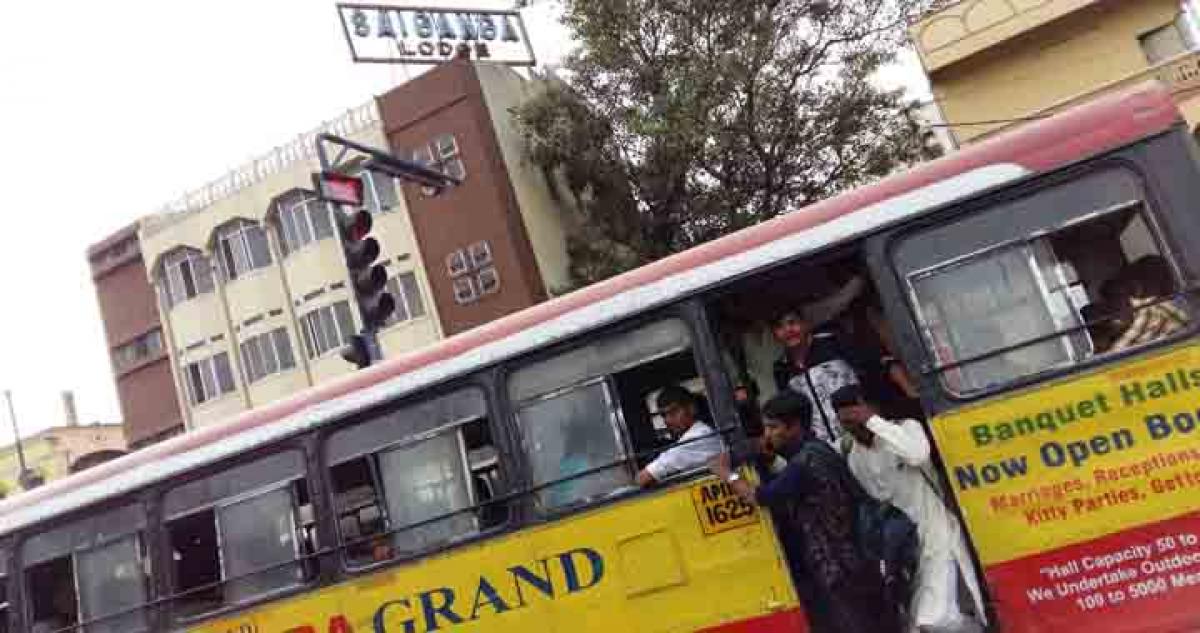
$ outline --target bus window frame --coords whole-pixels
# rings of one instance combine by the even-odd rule
[[[1042,192],[1069,184],[1086,176],[1104,171],[1123,170],[1131,174],[1139,186],[1142,197],[1136,201],[1160,255],[1169,265],[1177,296],[1187,299],[1194,315],[1196,302],[1189,298],[1195,290],[1185,273],[1187,258],[1174,236],[1170,215],[1179,213],[1166,205],[1161,186],[1136,155],[1141,148],[1136,146],[1102,156],[1086,159],[1052,172],[1032,174],[1013,183],[947,204],[906,225],[866,238],[864,255],[883,302],[885,315],[895,331],[900,353],[914,370],[920,386],[922,404],[932,416],[978,401],[1098,368],[1172,345],[1195,334],[1200,325],[1196,317],[1179,333],[1120,352],[1095,354],[1084,360],[1022,376],[963,394],[957,394],[946,386],[940,375],[945,368],[958,366],[953,363],[939,365],[926,339],[918,306],[909,290],[909,277],[918,270],[906,271],[897,264],[896,252],[902,243],[921,233],[968,218],[994,212],[997,207],[1033,197]],[[1105,211],[1096,208],[1076,216],[1042,233],[1054,233]],[[1035,338],[1012,347],[988,352],[995,355],[1034,344],[1043,339]],[[978,250],[985,252],[1005,243],[1030,241],[1032,234],[1019,239],[1005,240]],[[1044,339],[1049,341],[1063,336],[1065,332],[1055,332]],[[973,252],[954,259],[961,259],[978,255]],[[945,267],[949,260],[932,267]]]
[[[231,503],[280,488],[294,486],[297,481],[303,481],[308,488],[309,501],[316,515],[326,514],[319,509],[313,462],[304,442],[311,432],[303,432],[231,458],[197,468],[179,479],[162,481],[153,486],[154,527],[158,533],[152,544],[150,558],[166,566],[152,582],[162,590],[161,596],[152,601],[165,613],[163,621],[175,626],[187,626],[252,608],[260,604],[296,595],[315,588],[323,583],[326,575],[322,569],[307,570],[308,560],[319,561],[326,553],[318,547],[313,554],[304,554],[299,543],[299,525],[293,511],[292,518],[296,559],[278,566],[296,564],[304,568],[305,578],[296,584],[262,593],[235,603],[227,603],[222,595],[222,605],[216,609],[182,616],[174,602],[187,593],[177,590],[179,580],[171,556],[170,530],[167,525],[172,521],[216,508],[223,503]],[[213,502],[206,502],[172,514],[166,512],[166,497],[172,490],[287,451],[300,452],[304,468],[303,473],[291,479],[272,481]],[[219,520],[214,511],[214,520],[218,549],[217,559],[222,578],[215,586],[223,588],[229,579],[224,577],[225,564],[220,554],[222,550]],[[314,522],[318,543],[327,542],[322,516],[316,516]]]
[[[697,374],[703,380],[717,432],[728,447],[744,437],[733,400],[733,388],[724,372],[719,347],[706,307],[713,296],[736,279],[724,284],[704,289],[670,304],[636,314],[545,345],[536,350],[507,360],[498,368],[495,391],[502,402],[506,425],[513,430],[516,442],[514,458],[520,462],[522,488],[512,495],[520,499],[523,520],[518,529],[561,520],[586,511],[590,511],[645,495],[658,494],[699,478],[704,471],[699,470],[682,473],[647,489],[636,487],[621,494],[609,495],[590,503],[572,505],[561,512],[546,514],[539,511],[533,498],[535,489],[515,416],[518,405],[510,401],[508,385],[513,374],[521,369],[589,345],[596,339],[627,334],[655,322],[670,319],[681,320],[688,333]],[[643,456],[661,453],[664,448],[634,454],[632,448],[628,460],[635,460]],[[628,436],[628,429],[622,426],[621,433]],[[644,362],[667,357],[659,355]],[[611,372],[603,377],[611,380]],[[586,476],[590,471],[576,475]],[[547,482],[546,487],[557,482]]]
[[[110,498],[100,503],[87,506],[59,516],[52,521],[36,527],[28,527],[13,534],[7,544],[0,538],[0,549],[7,549],[9,572],[8,577],[10,624],[19,623],[28,628],[34,623],[33,603],[26,577],[29,568],[55,559],[46,559],[30,565],[22,552],[28,541],[38,535],[47,533],[125,508],[134,509],[142,514],[143,523],[140,528],[122,530],[92,542],[87,549],[72,548],[64,555],[71,558],[76,605],[77,622],[67,631],[78,631],[98,622],[139,610],[143,612],[150,632],[157,624],[159,606],[161,602],[158,578],[160,574],[156,556],[155,536],[157,509],[144,498],[144,488]],[[79,552],[90,551],[121,540],[133,535],[139,539],[141,569],[145,575],[145,602],[136,607],[88,621],[82,620],[82,609],[75,558]],[[13,633],[26,629],[12,628]]]
[[[500,403],[500,395],[496,387],[496,366],[489,366],[421,388],[325,425],[313,435],[317,458],[309,471],[317,469],[330,532],[329,536],[337,573],[347,578],[354,578],[394,566],[409,563],[518,530],[523,526],[518,513],[519,500],[524,494],[525,487],[518,474],[524,469],[511,446],[511,430],[504,419],[508,412]],[[346,557],[347,545],[342,539],[340,528],[337,524],[331,468],[354,458],[349,458],[334,464],[328,463],[328,445],[330,436],[396,410],[448,395],[466,389],[477,389],[482,392],[487,414],[485,419],[497,456],[500,473],[501,490],[485,503],[476,503],[458,513],[475,512],[489,505],[502,504],[506,509],[506,517],[503,522],[428,550],[393,557],[361,566],[350,565]],[[457,429],[479,418],[472,418],[444,425],[409,438],[403,438],[378,449],[376,453],[420,441],[415,437],[428,438],[430,432],[438,433]]]
[[[598,384],[602,387],[611,430],[622,457],[614,461],[565,478],[534,484],[531,469],[529,473],[529,483],[527,494],[533,505],[535,514],[544,517],[552,517],[569,514],[581,508],[593,506],[598,500],[569,503],[553,509],[545,509],[537,499],[540,493],[558,484],[569,482],[622,466],[629,475],[631,484],[636,486],[635,460],[636,456],[624,414],[615,395],[615,388],[611,373],[599,376],[589,377],[544,393],[528,397],[514,404],[511,412],[513,423],[521,437],[523,456],[528,460],[528,448],[524,443],[526,438],[520,419],[520,412],[529,406],[556,398],[568,393]],[[692,348],[688,347],[660,354],[624,368],[626,369],[669,356]],[[615,491],[606,496],[620,497],[631,494],[632,489]]]
[[[18,583],[13,582],[19,575],[10,573],[16,564],[11,539],[5,538],[0,540],[0,588],[3,592],[3,600],[0,604],[0,629],[0,633],[6,632],[11,633],[17,631],[16,615],[21,603],[17,600]]]

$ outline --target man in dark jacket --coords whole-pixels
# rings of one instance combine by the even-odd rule
[[[787,466],[773,478],[756,488],[733,472],[728,453],[723,453],[713,464],[714,473],[728,483],[743,499],[772,509],[775,516],[780,518],[780,534],[797,584],[806,584],[813,588],[806,606],[814,631],[846,633],[896,633],[896,621],[885,608],[882,581],[877,566],[862,554],[856,542],[855,523],[859,489],[844,460],[827,444],[812,434],[813,406],[805,395],[784,389],[763,406],[765,439],[777,453],[787,458]]]

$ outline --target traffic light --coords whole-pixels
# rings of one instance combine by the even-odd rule
[[[324,172],[314,176],[322,199],[335,203],[337,228],[342,245],[351,285],[362,321],[362,331],[351,338],[342,351],[343,358],[361,368],[369,365],[378,355],[374,353],[374,332],[382,327],[395,309],[395,299],[386,291],[387,273],[383,265],[376,262],[380,253],[380,243],[370,235],[373,223],[371,212],[361,207],[363,200],[363,181],[358,177],[335,173]]]

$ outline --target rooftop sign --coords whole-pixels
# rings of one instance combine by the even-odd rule
[[[532,66],[535,62],[523,20],[517,11],[400,7],[387,5],[339,3],[337,7],[354,62],[371,63],[434,64],[459,57],[519,66]]]

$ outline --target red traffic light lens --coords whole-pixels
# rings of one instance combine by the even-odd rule
[[[349,206],[361,207],[364,203],[364,182],[360,177],[330,172],[322,172],[319,176],[320,194],[322,198],[328,201]]]

